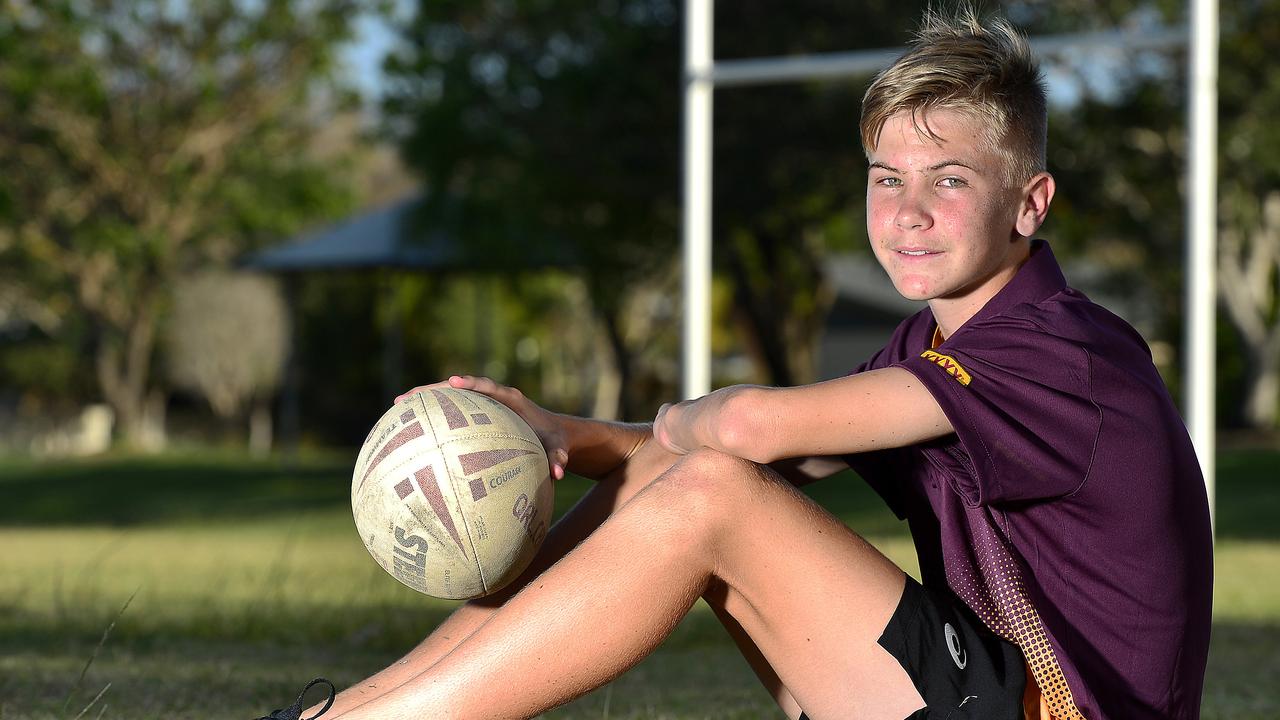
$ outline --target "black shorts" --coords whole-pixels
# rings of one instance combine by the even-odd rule
[[[905,720],[1024,720],[1023,699],[1026,683],[1026,670],[1023,656],[1016,646],[995,635],[952,592],[925,588],[909,576],[901,598],[878,643],[898,661],[911,678],[927,706]]]

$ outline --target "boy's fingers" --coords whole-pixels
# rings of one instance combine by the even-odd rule
[[[518,389],[500,384],[487,377],[481,376],[451,376],[448,383],[455,388],[472,390],[487,395],[515,410],[531,423],[540,427],[535,418],[527,413],[537,410],[537,406],[524,401],[524,396]],[[546,444],[549,437],[556,437],[545,432],[539,432],[539,436],[543,441],[553,479],[559,480],[564,476],[568,462],[568,452],[566,448]]]
[[[436,388],[448,387],[458,389],[470,390],[484,394],[515,410],[518,403],[526,412],[530,409],[527,404],[521,404],[524,395],[518,390],[501,384],[485,376],[453,375],[444,381],[416,387],[396,398],[396,403],[416,393]],[[568,452],[566,448],[545,446],[553,479],[559,480],[565,475],[568,462]],[[545,440],[548,436],[543,433],[539,433]]]
[[[498,383],[490,378],[482,376],[463,375],[450,377],[448,382],[451,387],[470,390],[487,395],[514,409],[516,404],[522,397],[518,390]]]
[[[548,452],[548,458],[550,462],[550,468],[553,479],[558,480],[563,478],[565,474],[568,461],[568,451],[564,448],[557,448]]]
[[[456,375],[449,378],[449,383],[452,387],[471,390],[482,393],[487,395],[491,395],[503,387],[491,379],[484,376]]]
[[[442,381],[442,382],[433,383],[428,385],[418,386],[397,396],[393,402],[398,403],[418,393],[437,388],[445,387],[449,386],[447,382]]]

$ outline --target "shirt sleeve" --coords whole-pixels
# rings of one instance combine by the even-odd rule
[[[963,451],[968,455],[970,473],[952,473],[957,492],[971,506],[1039,500],[1067,495],[1079,489],[1088,478],[1102,422],[1101,408],[1091,399],[1090,356],[1085,348],[1053,334],[1027,319],[1001,317],[963,328],[936,349],[912,356],[896,364],[913,373],[928,389],[952,423]]]

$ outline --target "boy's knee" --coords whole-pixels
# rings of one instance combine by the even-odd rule
[[[757,473],[759,469],[755,463],[723,452],[707,448],[700,448],[683,457],[678,464],[688,470],[690,474],[705,478],[711,479]]]
[[[676,517],[705,531],[711,531],[742,516],[744,505],[759,497],[752,489],[769,480],[761,467],[752,462],[723,453],[703,448],[687,455],[672,467],[658,482],[659,501]]]

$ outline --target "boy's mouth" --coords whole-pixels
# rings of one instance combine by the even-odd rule
[[[895,251],[899,254],[914,257],[922,257],[924,256],[940,254],[940,251],[934,251],[922,249],[898,249]]]

